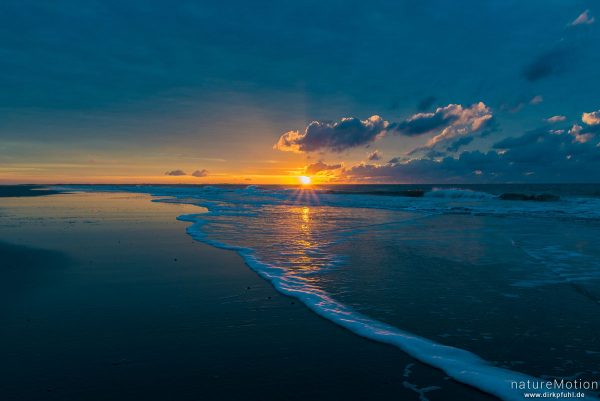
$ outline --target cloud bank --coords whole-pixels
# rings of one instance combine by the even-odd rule
[[[394,158],[384,165],[361,164],[347,169],[343,172],[343,179],[358,182],[443,183],[491,182],[595,182],[600,181],[600,124],[581,126],[576,124],[569,129],[551,130],[546,127],[531,131],[516,137],[509,137],[495,143],[490,151],[466,151],[455,157],[430,158],[430,157],[406,160]]]

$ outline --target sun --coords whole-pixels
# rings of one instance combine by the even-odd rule
[[[301,184],[301,185],[306,186],[310,185],[312,182],[311,178],[308,176],[299,176],[299,180]]]

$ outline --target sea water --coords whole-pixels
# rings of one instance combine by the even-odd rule
[[[600,319],[600,185],[495,185],[445,186],[357,185],[308,187],[230,186],[85,186],[76,189],[129,191],[153,194],[161,202],[182,202],[204,207],[201,213],[178,217],[191,223],[187,231],[194,239],[239,252],[249,266],[281,292],[297,298],[316,313],[364,337],[396,346],[417,360],[440,369],[454,379],[506,400],[523,399],[523,391],[510,386],[514,382],[560,379],[590,381],[600,380]]]

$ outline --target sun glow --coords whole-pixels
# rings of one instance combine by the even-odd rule
[[[299,180],[301,184],[302,185],[307,186],[311,184],[312,182],[311,178],[308,176],[299,176]]]

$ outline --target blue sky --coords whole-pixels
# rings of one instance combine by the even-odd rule
[[[0,181],[116,181],[165,179],[164,171],[208,171],[195,181],[272,181],[271,177],[284,177],[316,162],[341,168],[321,171],[326,179],[392,182],[449,181],[597,181],[600,175],[595,124],[582,121],[583,114],[600,110],[600,23],[594,20],[600,9],[594,1],[324,1],[315,2],[175,1],[7,1],[0,6]],[[524,161],[511,157],[527,148],[500,148],[497,144],[510,137],[533,136],[532,132],[545,132],[533,142],[544,144],[527,150],[529,156],[542,154],[553,160]],[[321,131],[311,130],[311,150],[273,148],[284,134],[297,131],[302,136],[312,121],[320,122]],[[362,122],[379,115],[383,125],[365,130]],[[486,161],[459,164],[461,157],[475,159],[480,151]],[[489,116],[481,127],[472,124],[480,116]],[[432,147],[432,140],[442,134],[444,140]],[[565,116],[551,123],[544,120],[554,116]],[[379,160],[367,159],[377,149]]]

